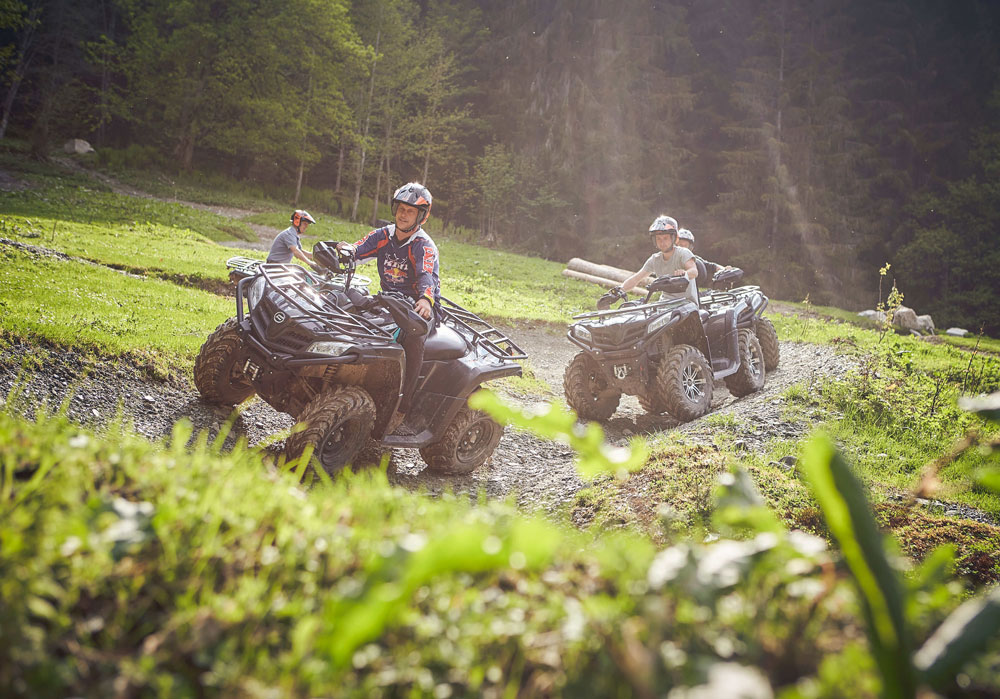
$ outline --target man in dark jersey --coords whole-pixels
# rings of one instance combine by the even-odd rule
[[[421,227],[428,218],[432,203],[432,197],[428,189],[419,183],[411,182],[400,187],[394,194],[391,208],[395,223],[373,230],[355,244],[338,243],[338,248],[345,250],[354,249],[357,261],[376,258],[382,290],[402,293],[415,300],[414,311],[426,320],[431,320],[440,298],[439,263],[438,251],[432,239]],[[401,338],[406,358],[401,400],[391,426],[395,426],[409,409],[423,357],[426,333]]]

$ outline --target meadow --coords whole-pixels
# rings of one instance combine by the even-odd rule
[[[30,420],[15,412],[16,388],[0,415],[0,680],[15,696],[124,694],[185,696],[220,695],[652,696],[735,683],[766,686],[781,697],[914,696],[918,686],[948,694],[999,691],[997,641],[1000,528],[941,516],[887,498],[889,493],[917,494],[935,461],[933,496],[1000,515],[995,477],[997,428],[987,415],[959,408],[958,397],[1000,390],[996,341],[932,342],[882,331],[843,311],[786,303],[792,311],[770,314],[782,341],[833,345],[857,362],[849,377],[786,391],[786,411],[808,417],[827,437],[769,444],[765,453],[742,453],[726,438],[727,418],[714,417],[715,448],[663,437],[641,443],[647,458],[628,474],[607,457],[598,429],[585,439],[558,402],[548,415],[525,415],[499,403],[488,407],[523,428],[570,443],[600,473],[561,518],[527,516],[508,503],[415,493],[392,487],[379,468],[328,481],[297,464],[280,464],[263,450],[208,440],[180,421],[170,439],[153,443],[132,433],[125,419],[96,432],[42,409]],[[173,180],[173,192],[207,202],[255,209],[245,222],[185,206],[116,194],[89,178],[8,158],[2,165],[26,187],[0,194],[0,236],[18,244],[0,243],[0,341],[83,350],[96,362],[127,358],[157,377],[188,383],[194,356],[209,331],[234,312],[223,263],[232,254],[264,255],[218,244],[257,237],[245,223],[282,227],[286,208],[272,198]],[[443,294],[498,323],[563,328],[571,315],[593,304],[593,287],[560,277],[562,265],[436,236],[442,255]],[[351,240],[368,230],[313,205],[317,236]],[[942,641],[940,623],[966,600],[965,614],[979,624]],[[621,503],[641,493],[645,504],[622,522]],[[791,471],[773,465],[784,454],[794,454],[802,467]],[[969,434],[977,435],[970,448],[950,453]],[[588,526],[574,526],[573,513],[585,510]]]

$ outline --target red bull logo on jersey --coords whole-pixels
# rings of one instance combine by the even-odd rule
[[[406,281],[407,275],[407,264],[405,260],[401,261],[397,259],[387,258],[385,264],[383,273],[387,280],[393,283],[401,283]]]

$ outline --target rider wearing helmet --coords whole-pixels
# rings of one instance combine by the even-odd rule
[[[296,210],[290,215],[291,226],[280,233],[275,237],[266,260],[267,263],[288,263],[292,261],[293,257],[297,257],[307,263],[311,262],[312,254],[302,249],[300,235],[304,234],[309,225],[315,223],[315,219],[305,210]]]
[[[690,279],[695,279],[698,275],[693,253],[677,244],[678,228],[675,218],[660,214],[651,225],[648,232],[659,251],[649,257],[638,272],[627,279],[622,285],[622,290],[627,292],[648,276],[654,273],[657,277],[686,275]],[[680,298],[685,296],[682,292],[667,296]]]
[[[357,261],[376,258],[381,287],[385,291],[400,292],[413,299],[415,312],[426,320],[431,320],[440,298],[439,263],[438,251],[433,241],[421,226],[428,219],[432,203],[431,192],[420,183],[412,182],[402,186],[394,192],[391,207],[395,223],[373,230],[355,244],[337,243],[340,250],[354,250]],[[401,402],[393,421],[397,423],[408,409],[421,365],[426,334],[400,338],[406,354],[406,363]]]
[[[695,254],[695,261],[699,271],[699,279],[704,275],[704,286],[710,286],[714,276],[718,271],[732,269],[731,266],[710,262]],[[679,229],[677,244],[689,250],[693,253],[695,244],[695,239],[693,233],[687,229]]]

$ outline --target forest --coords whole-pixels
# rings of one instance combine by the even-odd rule
[[[576,256],[636,269],[650,250],[646,229],[657,213],[669,213],[694,232],[702,256],[742,267],[775,298],[869,309],[879,300],[879,270],[887,263],[906,304],[935,318],[937,325],[1000,334],[1000,305],[992,301],[1000,282],[1000,40],[1000,4],[989,0],[666,0],[659,2],[573,0],[104,0],[1,0],[0,57],[3,87],[0,139],[21,139],[43,160],[70,137],[88,139],[106,164],[213,173],[269,185],[326,190],[329,210],[357,222],[377,217],[364,200],[386,201],[402,181],[421,180],[434,192],[437,226],[468,230],[477,243],[563,261]]]

